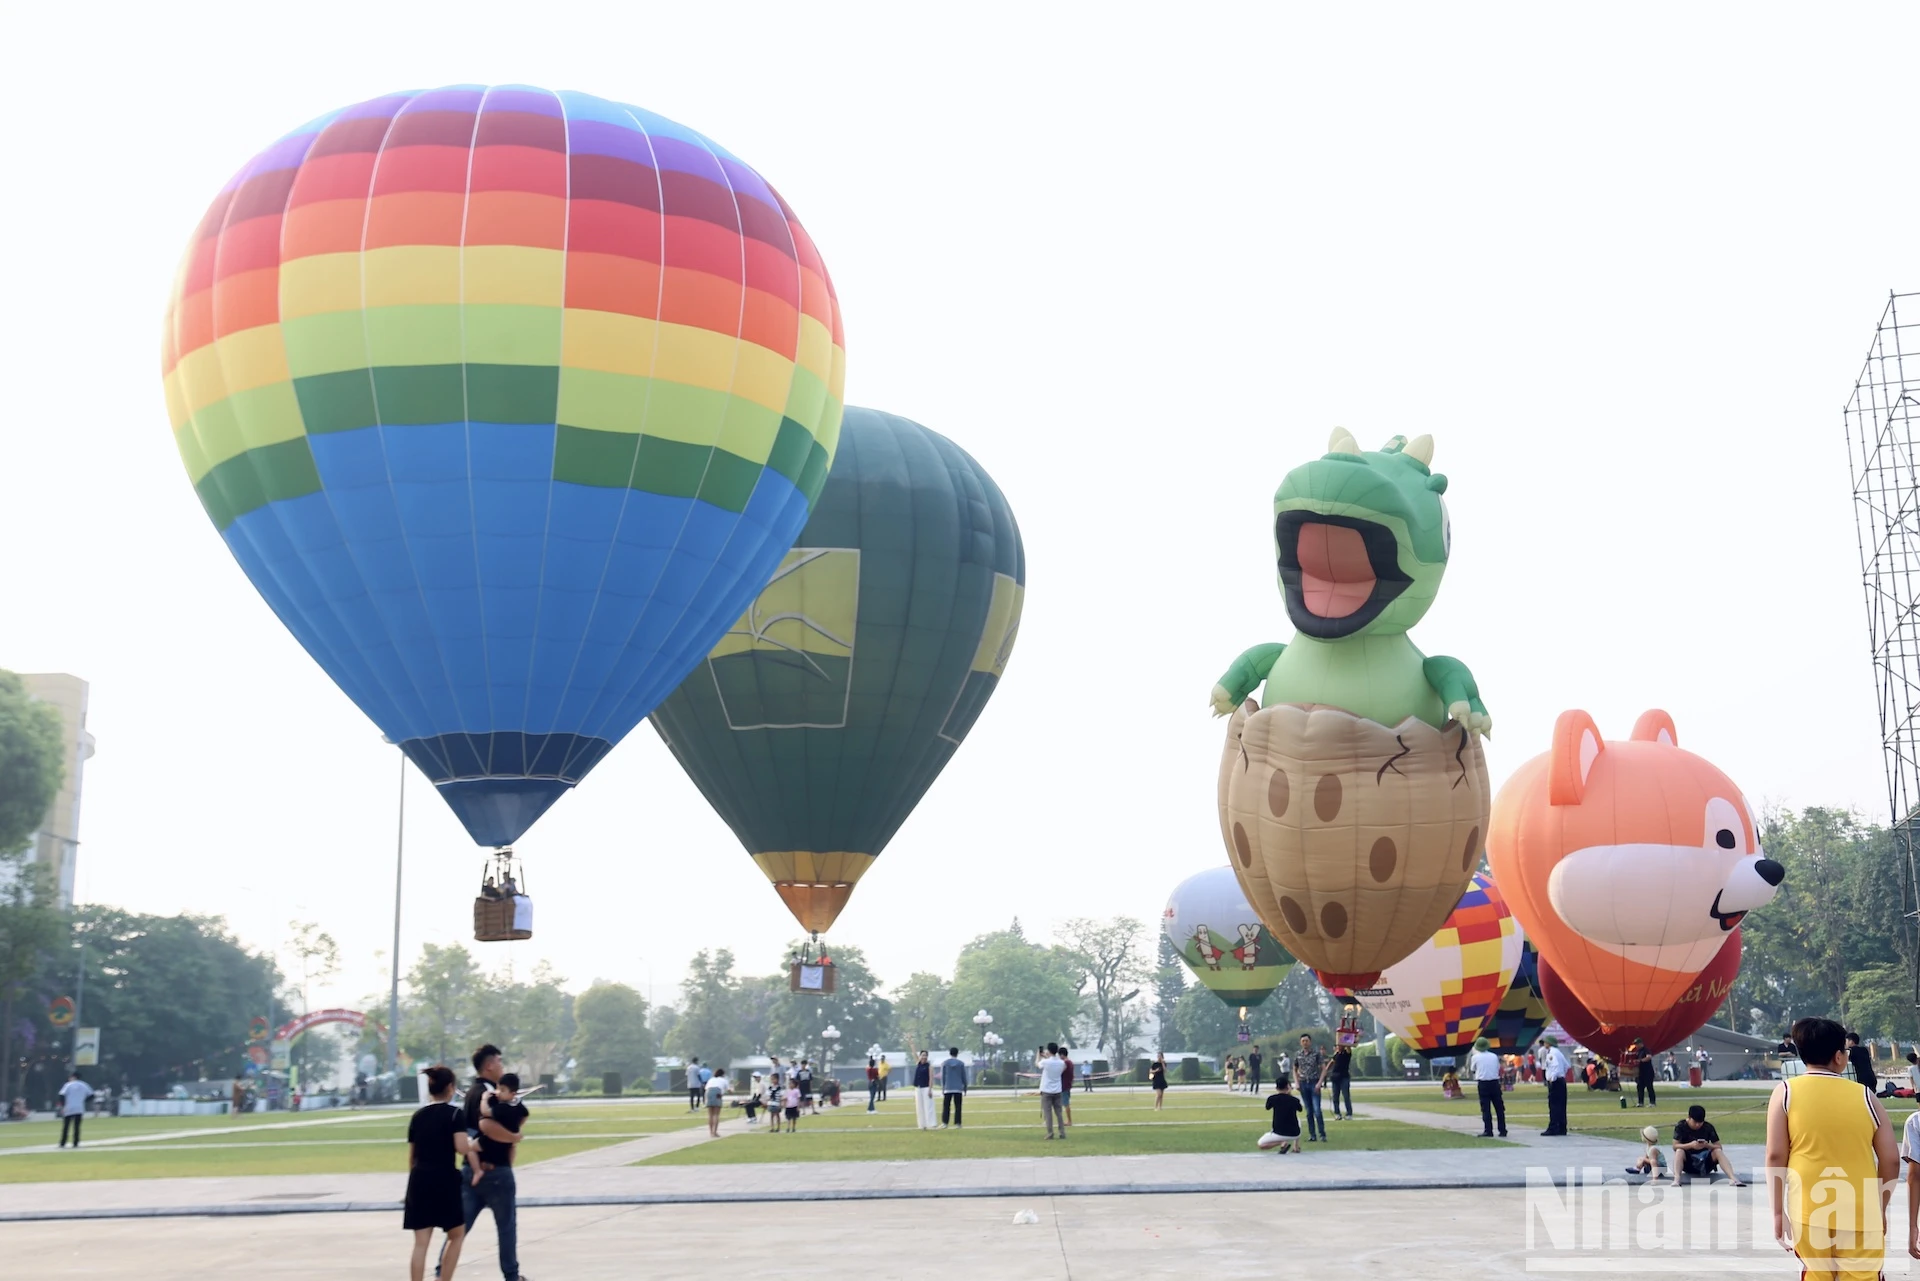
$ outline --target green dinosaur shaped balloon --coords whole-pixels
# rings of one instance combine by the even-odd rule
[[[1337,429],[1325,455],[1288,473],[1275,495],[1273,524],[1279,582],[1296,635],[1292,642],[1260,644],[1239,655],[1211,692],[1213,709],[1232,718],[1221,761],[1219,804],[1223,836],[1247,897],[1274,933],[1300,960],[1354,988],[1369,988],[1379,971],[1410,954],[1444,923],[1480,862],[1490,794],[1480,740],[1492,723],[1470,670],[1456,658],[1424,656],[1407,635],[1435,600],[1451,549],[1445,477],[1431,471],[1433,439],[1394,437],[1378,451],[1362,451],[1346,429]]]
[[[1406,634],[1435,600],[1450,551],[1450,526],[1444,500],[1446,476],[1431,472],[1432,437],[1393,437],[1379,452],[1362,452],[1346,429],[1335,430],[1326,456],[1289,472],[1275,495],[1275,538],[1279,579],[1289,615],[1299,633],[1294,643],[1257,645],[1238,657],[1212,691],[1215,713],[1227,715],[1265,682],[1265,706],[1278,702],[1327,703],[1388,726],[1414,715],[1438,729],[1450,718],[1478,734],[1490,733],[1492,724],[1470,671],[1455,658],[1423,656]]]

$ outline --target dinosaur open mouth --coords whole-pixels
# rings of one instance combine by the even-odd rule
[[[1290,617],[1299,631],[1319,639],[1335,639],[1356,633],[1378,616],[1412,581],[1398,566],[1398,545],[1390,529],[1373,521],[1293,510],[1281,513],[1275,522],[1279,569]]]
[[[1743,910],[1732,913],[1724,913],[1720,911],[1721,893],[1717,893],[1710,909],[1710,915],[1718,922],[1722,932],[1730,932],[1739,925],[1747,913]]]

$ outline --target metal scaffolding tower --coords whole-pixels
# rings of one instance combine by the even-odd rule
[[[1894,849],[1902,868],[1902,907],[1910,931],[1920,904],[1920,862],[1916,848],[1920,818],[1920,441],[1920,293],[1892,294],[1878,324],[1863,367],[1844,412],[1871,651],[1875,677]],[[1920,1007],[1920,967],[1916,967],[1914,1000]]]

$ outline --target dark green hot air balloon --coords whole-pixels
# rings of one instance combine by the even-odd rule
[[[717,646],[650,718],[673,754],[762,869],[803,927],[816,934],[830,927],[858,881],[952,757],[995,689],[1015,640],[1024,593],[1024,554],[1014,514],[990,476],[957,445],[915,422],[879,411],[847,407],[833,466],[808,523],[770,582]]]

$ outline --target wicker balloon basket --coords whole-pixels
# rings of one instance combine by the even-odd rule
[[[523,870],[508,848],[495,853],[484,876],[480,893],[475,897],[473,911],[474,937],[477,942],[521,941],[532,937],[532,899],[526,892]]]

